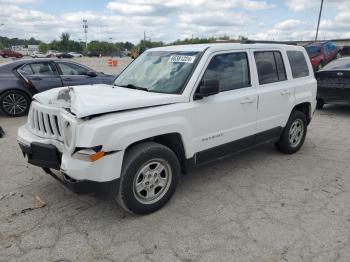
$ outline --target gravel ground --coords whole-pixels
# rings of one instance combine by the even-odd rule
[[[74,194],[38,168],[27,164],[23,158],[16,141],[17,128],[26,122],[26,118],[10,119],[0,115],[0,125],[5,129],[6,135],[0,139],[0,261],[163,261],[266,261],[270,262],[285,261],[350,261],[350,120],[350,106],[326,106],[324,111],[317,112],[309,128],[308,136],[301,151],[293,155],[283,155],[277,152],[272,145],[263,146],[194,170],[183,178],[173,199],[162,210],[147,216],[133,216],[123,211],[112,199]]]
[[[350,135],[350,107],[333,106],[317,113],[311,124],[305,144],[299,153],[289,156],[279,154],[269,145],[242,153],[234,157],[199,168],[184,177],[173,199],[162,210],[147,216],[133,216],[126,213],[110,199],[81,196],[72,193],[38,168],[28,165],[24,160],[16,142],[17,127],[26,122],[25,118],[10,119],[0,116],[0,124],[5,128],[6,136],[0,139],[0,165],[1,169],[0,198],[0,261],[241,261],[350,261],[350,206]],[[21,210],[39,205],[37,196],[46,203],[46,207],[25,211]]]

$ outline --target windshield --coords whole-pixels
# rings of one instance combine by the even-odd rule
[[[149,51],[144,53],[125,69],[118,77],[115,81],[115,86],[132,87],[149,91],[154,92],[173,94],[178,94],[182,93],[184,85],[197,61],[199,53],[197,52],[181,52],[159,51]]]
[[[305,47],[307,52],[311,58],[312,57],[317,56],[319,54],[320,48],[317,46],[308,46],[306,47]]]

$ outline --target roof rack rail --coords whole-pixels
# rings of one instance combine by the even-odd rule
[[[297,43],[296,42],[288,41],[277,41],[261,40],[244,40],[239,43],[244,44],[248,44],[261,43],[274,44],[278,44],[293,45],[297,45]]]

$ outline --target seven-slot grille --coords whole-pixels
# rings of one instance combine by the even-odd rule
[[[52,108],[40,106],[35,102],[33,102],[30,111],[28,119],[28,123],[30,128],[33,133],[41,137],[60,140],[63,141],[62,134],[62,129],[61,122],[59,116],[59,112],[56,108]]]

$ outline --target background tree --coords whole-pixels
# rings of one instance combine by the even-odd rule
[[[39,51],[43,53],[47,53],[48,49],[49,51],[48,44],[44,43],[40,43],[39,47]]]

